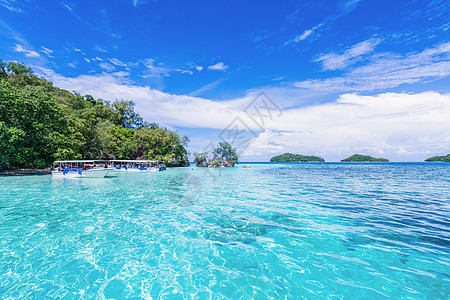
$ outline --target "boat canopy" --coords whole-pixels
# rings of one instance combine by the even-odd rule
[[[110,160],[110,162],[127,163],[157,163],[160,161],[154,160]]]
[[[107,163],[110,161],[106,160],[57,160],[59,161],[54,161],[54,164],[59,163]]]

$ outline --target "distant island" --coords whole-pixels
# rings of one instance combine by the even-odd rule
[[[308,156],[297,154],[287,153],[285,153],[271,158],[269,162],[322,162],[326,161],[321,157],[315,156],[312,155]]]
[[[447,156],[437,156],[431,157],[427,159],[424,160],[427,162],[438,162],[436,161],[445,162],[450,162],[450,154],[445,155]]]
[[[389,160],[384,158],[376,158],[371,156],[365,155],[355,154],[345,159],[341,160],[341,162],[389,162]]]

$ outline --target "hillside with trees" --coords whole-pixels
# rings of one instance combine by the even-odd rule
[[[341,160],[341,162],[389,162],[389,160],[384,158],[376,158],[371,156],[365,155],[355,154],[345,159]]]
[[[285,153],[271,158],[269,162],[324,162],[325,160],[321,157],[311,155],[309,156],[297,154],[287,153]]]
[[[450,162],[450,154],[449,154],[445,156],[437,156],[431,157],[427,159],[424,160],[427,162],[439,162],[437,161],[444,162]]]
[[[186,147],[189,139],[154,123],[145,122],[134,109],[134,103],[130,101],[120,101],[110,102],[58,88],[48,81],[35,75],[27,66],[14,62],[5,63],[0,59],[0,170],[24,168],[48,168],[54,160],[87,159],[155,159],[174,164],[189,165]]]

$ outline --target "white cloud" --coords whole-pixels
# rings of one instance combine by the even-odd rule
[[[165,76],[169,76],[169,71],[171,71],[167,68],[161,63],[155,65],[155,59],[153,59],[149,58],[142,61],[142,62],[147,69],[145,73],[141,76],[144,78],[156,77]]]
[[[315,30],[313,29],[307,29],[309,30],[305,30],[301,35],[295,37],[294,40],[296,42],[298,42],[304,40],[309,36],[311,35],[311,33]]]
[[[128,72],[121,71],[117,72],[114,72],[113,75],[119,77],[126,77],[130,75],[130,73]]]
[[[32,50],[28,50],[23,47],[22,45],[18,44],[16,44],[13,49],[14,49],[15,52],[24,53],[26,57],[32,57],[30,58],[40,57],[40,54],[37,52]]]
[[[69,63],[66,65],[72,68],[76,68],[76,65],[73,63]]]
[[[322,91],[334,92],[339,91],[368,91],[384,89],[396,87],[402,84],[409,84],[419,82],[428,79],[435,79],[444,78],[450,75],[450,41],[432,48],[416,53],[411,53],[404,55],[389,53],[372,55],[368,64],[357,67],[345,73],[340,77],[312,80],[307,80],[294,83],[294,86],[301,88]],[[369,48],[356,48],[354,53],[367,52]]]
[[[126,67],[127,65],[127,64],[121,61],[116,58],[110,58],[109,61],[113,64],[117,66],[119,66]]]
[[[203,69],[203,67],[201,66],[197,66],[194,68],[198,71],[202,71]]]
[[[378,39],[373,38],[368,40],[364,41],[353,46],[347,50],[342,54],[331,53],[327,54],[322,54],[314,60],[322,63],[324,70],[332,70],[343,69],[361,59],[363,54],[367,54],[373,51],[376,46],[382,41]]]
[[[88,63],[90,63],[90,59],[89,59],[85,57],[84,60]]]
[[[224,71],[229,67],[222,62],[219,62],[213,65],[209,66],[208,67],[209,70],[211,70]]]
[[[385,93],[374,96],[363,96],[355,94],[344,94],[335,101],[301,108],[285,109],[282,116],[266,122],[265,129],[251,145],[246,154],[266,158],[278,153],[289,152],[320,155],[329,160],[337,160],[354,153],[365,153],[400,160],[421,160],[433,153],[448,153],[450,146],[450,137],[447,130],[450,126],[450,94],[441,94],[434,92],[426,92],[417,94]],[[73,78],[61,76],[48,69],[38,69],[39,73],[54,82],[55,86],[109,100],[122,99],[135,101],[137,110],[146,120],[177,127],[224,129],[238,116],[247,121],[248,126],[255,128],[242,111],[253,98],[252,94],[242,98],[219,102],[191,96],[169,94],[146,87],[132,85],[126,83],[125,74],[112,74],[84,75]]]
[[[374,96],[362,96],[354,94],[344,94],[335,102],[285,111],[282,118],[271,123],[265,131],[258,136],[249,148],[249,154],[266,154],[267,159],[275,153],[289,152],[320,155],[332,160],[338,160],[355,153],[364,153],[372,155],[380,155],[397,160],[421,160],[426,157],[428,153],[448,153],[450,148],[450,137],[445,129],[450,127],[450,94],[443,95],[432,92],[416,94],[385,93]]]
[[[41,50],[40,51],[44,53],[49,57],[55,57],[50,54],[54,52],[54,51],[43,46],[41,46]]]
[[[116,68],[112,65],[108,63],[103,62],[98,65],[104,70],[107,71],[114,71],[115,69]]]
[[[192,91],[189,95],[190,96],[200,96],[204,93],[208,91],[212,90],[218,86],[223,80],[224,79],[220,79],[208,84],[207,84],[196,90]]]
[[[0,0],[0,5],[9,10],[15,12],[19,13],[23,12],[21,8],[16,4],[18,4],[16,0]]]
[[[97,44],[94,48],[94,50],[101,52],[107,53],[108,51],[100,46],[98,45]]]

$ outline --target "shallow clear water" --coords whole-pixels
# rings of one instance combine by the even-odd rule
[[[447,299],[450,291],[450,164],[430,163],[382,164],[252,164],[252,168],[214,169],[186,168],[154,173],[123,173],[104,179],[54,179],[50,176],[0,177],[0,298],[46,298],[87,299],[91,298],[234,299],[367,298]]]

